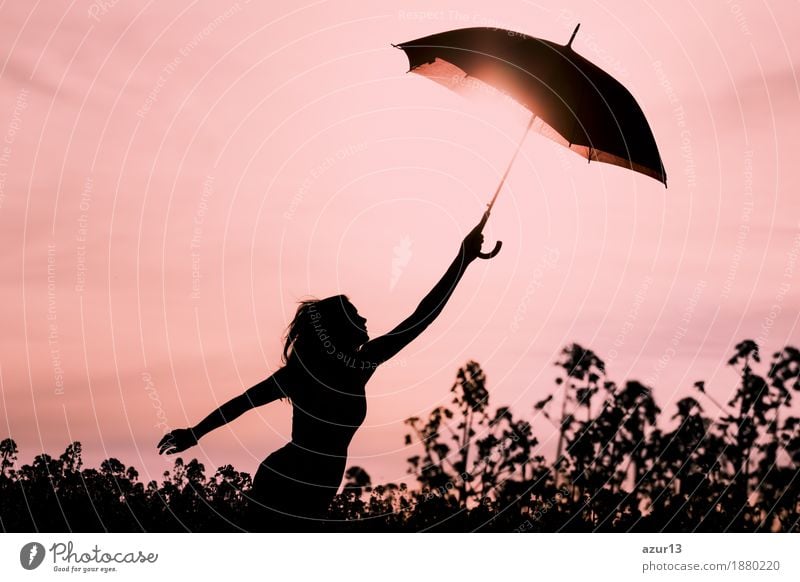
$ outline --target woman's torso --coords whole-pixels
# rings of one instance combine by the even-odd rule
[[[293,416],[292,423],[292,443],[312,453],[345,457],[352,438],[365,419],[367,411],[365,385],[373,370],[364,370],[337,362],[338,366],[333,367],[323,373],[319,372],[314,373],[304,370],[295,374],[293,380],[295,384],[292,393]]]

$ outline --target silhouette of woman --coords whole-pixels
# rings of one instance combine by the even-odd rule
[[[283,354],[284,366],[271,376],[221,406],[192,428],[174,430],[163,437],[158,445],[160,453],[175,454],[195,445],[202,436],[236,418],[250,409],[288,396],[293,408],[291,442],[267,457],[256,472],[250,496],[255,508],[249,529],[294,530],[314,530],[324,517],[344,475],[349,443],[366,416],[365,385],[379,365],[387,361],[423,332],[440,313],[471,262],[479,256],[489,258],[480,251],[483,240],[481,232],[489,214],[484,214],[481,220],[464,239],[455,258],[445,273],[410,316],[388,334],[369,340],[365,320],[345,295],[301,302],[287,333]]]

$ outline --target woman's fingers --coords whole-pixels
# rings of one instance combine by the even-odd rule
[[[157,446],[159,449],[159,454],[164,454],[171,455],[185,450],[197,442],[190,433],[188,433],[183,429],[176,429],[163,437],[159,442]]]
[[[488,219],[489,215],[488,211],[482,215],[481,219],[475,229],[480,230],[484,227]]]
[[[175,448],[175,438],[172,432],[163,437],[160,441],[158,445],[159,450],[159,454],[164,454],[166,451],[169,455],[169,449]]]

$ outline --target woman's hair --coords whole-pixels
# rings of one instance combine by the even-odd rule
[[[339,329],[333,329],[345,321],[345,305],[350,301],[346,295],[336,295],[321,300],[315,298],[304,300],[300,302],[294,317],[287,330],[283,352],[283,364],[295,363],[300,364],[305,368],[317,362],[326,354],[336,353],[335,337]]]

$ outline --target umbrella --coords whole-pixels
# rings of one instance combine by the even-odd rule
[[[577,26],[566,46],[516,32],[497,28],[469,28],[453,30],[394,45],[405,52],[409,61],[409,71],[422,75],[464,95],[489,88],[502,92],[529,110],[532,116],[510,163],[487,209],[486,216],[490,212],[527,133],[532,129],[554,140],[587,159],[621,166],[657,179],[666,186],[666,174],[652,132],[640,107],[629,91],[609,74],[575,52],[571,46],[580,25]],[[500,251],[499,241],[492,252],[483,254],[482,258],[490,258]]]

